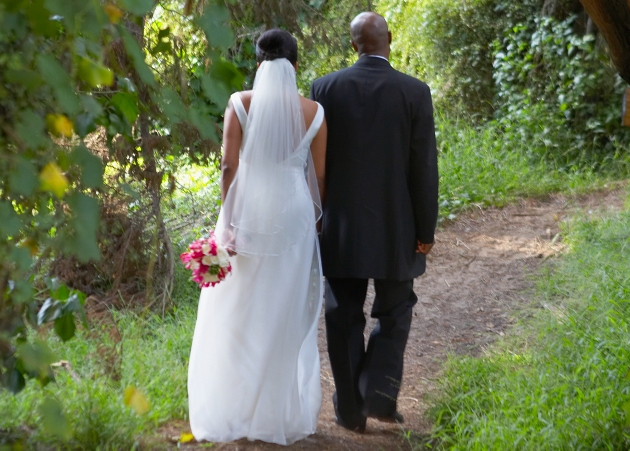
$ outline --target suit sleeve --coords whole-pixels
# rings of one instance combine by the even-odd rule
[[[437,152],[432,100],[429,87],[423,84],[416,114],[412,124],[410,154],[410,163],[409,184],[414,216],[416,239],[425,244],[433,243],[438,214],[438,179]]]

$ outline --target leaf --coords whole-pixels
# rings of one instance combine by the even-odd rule
[[[80,96],[81,98],[81,102],[85,111],[89,113],[95,117],[103,114],[103,109],[100,104],[92,95],[87,95],[85,94]]]
[[[67,419],[59,402],[53,398],[47,397],[42,402],[39,407],[39,412],[42,420],[43,430],[49,434],[55,435],[64,440],[69,440],[72,436],[72,430],[70,424]]]
[[[70,138],[73,136],[74,129],[72,123],[68,117],[62,114],[48,114],[46,117],[46,122],[48,129],[53,135],[58,136],[64,136]]]
[[[70,115],[77,114],[80,110],[80,105],[78,97],[74,90],[72,80],[66,71],[57,61],[53,56],[41,52],[37,57],[36,63],[41,76],[53,89],[56,98],[63,111]]]
[[[160,93],[159,102],[165,115],[166,115],[171,122],[176,123],[182,122],[186,119],[187,115],[186,109],[179,95],[172,89],[168,87],[164,87]]]
[[[125,194],[126,194],[131,197],[135,200],[139,200],[140,199],[140,195],[138,191],[134,190],[128,183],[124,183],[120,185]]]
[[[230,16],[229,11],[224,5],[217,3],[213,3],[204,7],[203,14],[195,20],[196,24],[204,31],[210,46],[218,49],[225,50],[233,44],[234,39],[234,35],[229,25]]]
[[[99,63],[87,58],[81,58],[78,69],[78,76],[92,87],[107,86],[112,86],[114,79],[114,74],[109,68]]]
[[[170,42],[166,42],[162,41],[163,42],[159,42],[156,46],[151,49],[151,54],[156,55],[159,53],[170,53],[172,48]]]
[[[124,116],[130,124],[133,124],[137,118],[140,112],[137,103],[137,96],[130,93],[120,92],[112,97],[111,102]]]
[[[56,359],[55,355],[43,341],[38,340],[32,343],[23,343],[18,346],[16,352],[19,360],[26,371],[30,373],[34,373],[41,377],[46,377],[50,370],[50,366]]]
[[[15,166],[9,176],[9,185],[11,192],[27,197],[33,194],[39,185],[38,175],[35,167],[32,162],[21,156],[20,156],[15,159]]]
[[[123,27],[118,27],[123,38],[125,49],[132,60],[136,71],[143,82],[151,87],[155,87],[155,79],[153,73],[145,61],[145,55],[132,35]]]
[[[154,8],[155,2],[154,0],[120,0],[121,6],[126,10],[137,16],[143,16],[147,14]]]
[[[187,443],[191,442],[195,439],[193,434],[189,432],[185,432],[181,434],[179,440],[180,443]]]
[[[221,110],[225,109],[228,103],[231,92],[227,89],[226,84],[220,82],[207,75],[203,75],[200,79],[203,92],[207,99],[216,104]]]
[[[21,372],[14,368],[9,372],[8,383],[8,389],[14,394],[16,394],[23,390],[26,385],[24,377]]]
[[[64,342],[69,340],[75,336],[76,327],[73,312],[68,312],[63,314],[54,320],[54,329],[57,334]]]
[[[47,37],[51,37],[54,36],[58,29],[58,23],[50,20],[51,14],[44,6],[44,0],[31,0],[28,8],[26,8],[26,13],[30,26],[34,33]]]
[[[91,152],[84,146],[81,145],[76,147],[75,147],[70,156],[72,161],[81,167],[81,182],[85,188],[98,188],[102,187],[104,166],[102,160]]]
[[[170,35],[170,27],[166,27],[168,28],[162,29],[158,32],[158,39],[160,40],[166,38]]]
[[[18,122],[16,125],[16,131],[23,143],[28,147],[32,149],[43,147],[45,147],[48,143],[45,133],[45,125],[42,117],[31,110],[24,110],[20,113]]]
[[[52,321],[59,317],[60,311],[60,304],[58,301],[48,297],[44,303],[39,311],[37,315],[37,324],[42,325],[47,322]]]
[[[190,121],[198,130],[200,134],[203,139],[209,139],[213,141],[218,143],[219,139],[215,131],[214,122],[211,120],[212,116],[208,114],[204,114],[204,112],[193,106],[189,110],[189,117]]]
[[[0,200],[0,218],[3,218],[0,222],[0,238],[5,239],[18,234],[22,226],[21,222],[18,215],[15,211],[12,205],[9,201]]]
[[[75,120],[75,131],[79,137],[84,138],[90,133],[96,130],[95,117],[91,113],[85,112],[78,115]]]
[[[150,405],[143,393],[133,386],[129,386],[124,390],[123,399],[125,405],[132,408],[137,414],[141,415],[146,413],[150,410]]]
[[[107,3],[104,7],[105,12],[107,15],[111,23],[116,24],[118,23],[123,16],[123,12],[115,5],[111,3]]]
[[[233,63],[218,60],[214,62],[211,69],[211,75],[214,79],[222,81],[227,85],[239,90],[241,89],[244,81],[244,76]]]
[[[62,198],[69,186],[68,180],[59,167],[54,162],[50,162],[42,169],[39,176],[40,182],[40,190],[47,191],[53,193],[58,198]]]

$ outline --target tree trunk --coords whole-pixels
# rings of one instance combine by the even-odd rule
[[[143,177],[150,195],[152,214],[156,224],[155,233],[152,243],[151,257],[147,266],[146,283],[146,294],[148,305],[152,305],[157,300],[155,296],[157,291],[154,283],[155,279],[155,266],[160,254],[164,249],[166,260],[166,271],[164,275],[163,283],[160,292],[162,303],[162,314],[164,315],[167,303],[170,299],[174,281],[174,252],[161,211],[161,201],[163,173],[158,171],[155,152],[156,142],[151,137],[148,114],[143,110],[138,117],[137,126],[140,132],[140,142],[143,159]],[[142,49],[144,45],[144,17],[140,23],[127,23],[127,27]],[[146,105],[150,103],[150,94],[147,86],[140,81],[136,74],[135,79],[139,100]]]
[[[620,75],[626,82],[630,83],[630,0],[580,0],[589,15],[608,44],[613,62],[619,71]]]

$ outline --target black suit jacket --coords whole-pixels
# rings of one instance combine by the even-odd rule
[[[423,243],[433,243],[438,210],[438,181],[437,158],[432,101],[429,87],[423,82],[394,70],[385,59],[363,56],[351,67],[322,77],[312,84],[310,97],[324,106],[328,129],[326,164],[326,191],[321,238],[321,250],[324,275],[333,278],[368,278],[398,280],[410,280],[425,272],[426,256],[415,252],[417,239]]]

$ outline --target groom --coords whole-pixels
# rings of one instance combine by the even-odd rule
[[[328,348],[336,389],[333,399],[338,425],[363,433],[367,416],[388,422],[404,422],[395,407],[402,377],[404,352],[411,324],[412,308],[418,300],[413,290],[413,280],[425,272],[426,256],[433,245],[437,214],[438,181],[437,158],[431,95],[427,85],[392,68],[388,62],[391,38],[385,19],[376,13],[360,13],[351,23],[352,46],[359,56],[358,61],[351,67],[315,80],[309,96],[323,105],[328,126],[326,166],[327,195],[325,200],[321,240],[323,270],[326,278],[325,309]],[[369,279],[373,279],[376,295],[371,315],[379,321],[369,339],[366,351],[363,332],[366,322],[363,310]]]

